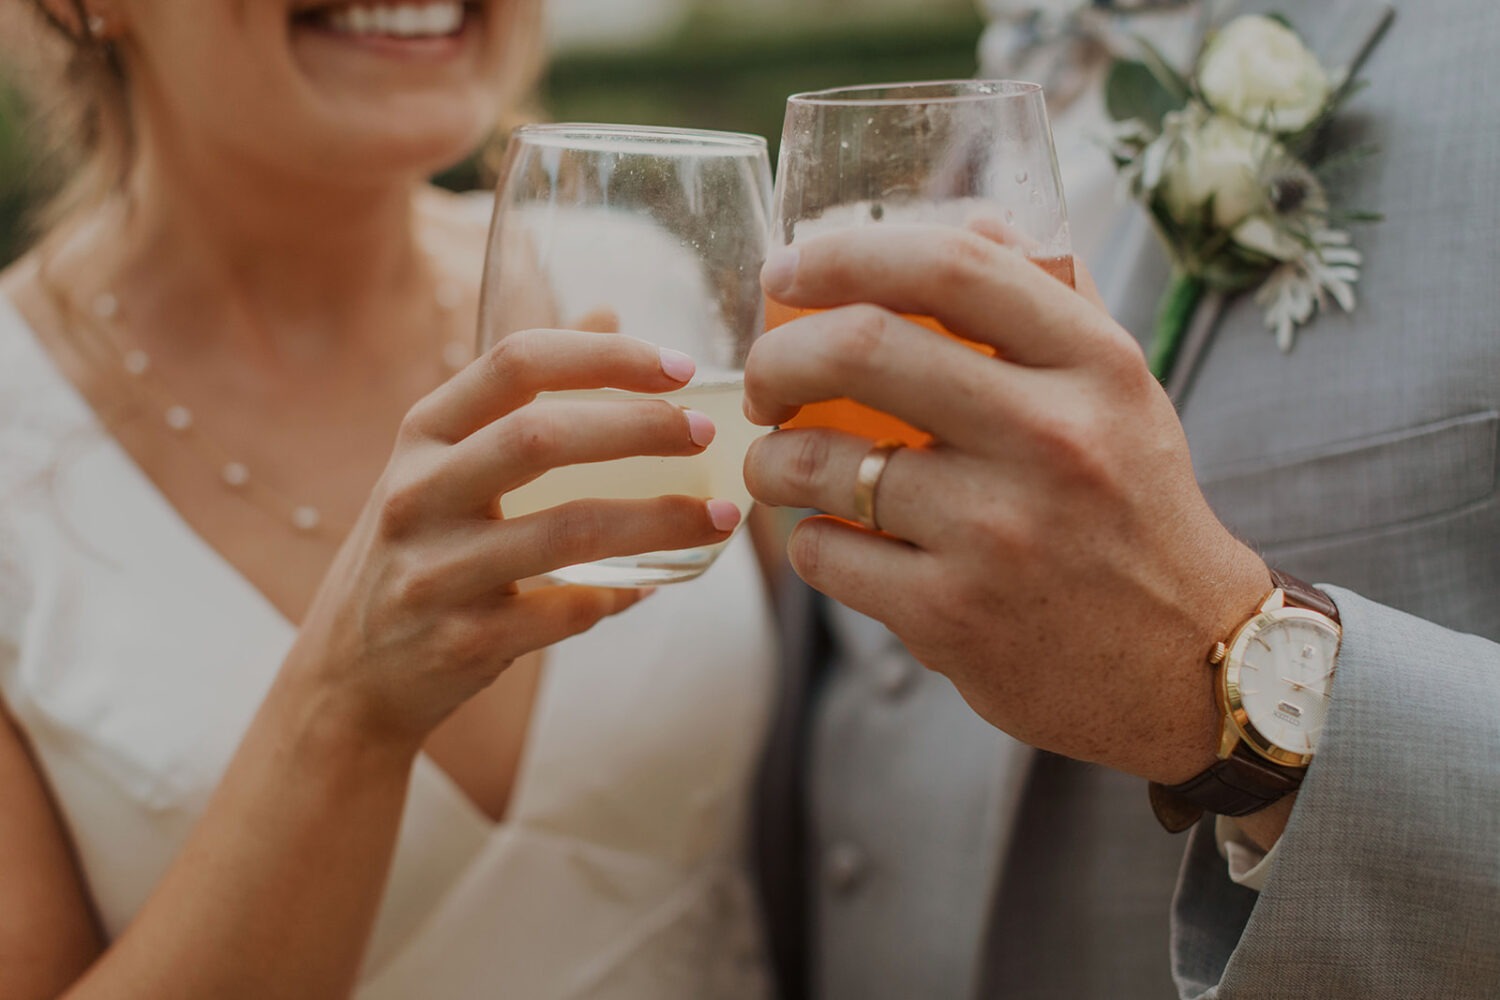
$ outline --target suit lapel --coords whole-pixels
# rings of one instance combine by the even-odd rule
[[[1166,383],[1166,389],[1170,398],[1180,412],[1196,371],[1210,340],[1218,328],[1229,300],[1224,293],[1211,291],[1204,294],[1196,308],[1182,343],[1177,360]]]

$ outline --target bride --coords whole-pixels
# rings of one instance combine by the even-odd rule
[[[0,833],[0,997],[204,998],[747,997],[763,992],[758,930],[743,873],[745,806],[773,682],[766,610],[748,538],[741,536],[703,580],[652,594],[528,584],[549,569],[598,557],[718,542],[740,519],[732,503],[681,498],[572,505],[508,522],[491,517],[495,497],[549,467],[631,454],[691,455],[707,440],[703,421],[665,403],[613,403],[606,416],[566,421],[534,394],[564,384],[670,391],[692,375],[690,359],[625,337],[583,332],[519,332],[473,363],[457,355],[472,339],[484,220],[421,180],[472,150],[530,84],[538,45],[538,0],[324,2],[320,0],[30,0],[0,32],[74,142],[79,168],[36,249],[0,278]]]

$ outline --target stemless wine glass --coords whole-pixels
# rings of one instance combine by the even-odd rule
[[[788,100],[777,176],[772,243],[787,246],[825,233],[855,227],[904,224],[968,226],[1016,246],[1050,274],[1072,286],[1074,270],[1063,192],[1042,91],[1036,84],[1007,81],[967,80],[862,86],[794,95]],[[910,445],[924,445],[931,436],[891,416],[844,398],[806,405],[785,427],[832,427],[876,439],[896,439]],[[770,329],[808,312],[767,299],[766,324]],[[948,334],[935,319],[912,316],[911,320],[938,333]]]
[[[709,415],[718,429],[714,442],[696,457],[639,457],[556,469],[500,498],[503,515],[515,518],[583,498],[626,499],[684,495],[730,499],[747,515],[751,502],[741,470],[749,443],[762,432],[742,415],[743,366],[751,342],[763,327],[763,301],[757,278],[766,253],[771,185],[765,140],[756,135],[616,125],[556,124],[521,126],[512,136],[498,193],[486,262],[480,313],[481,349],[522,328],[581,327],[633,336],[689,354],[697,363],[697,374],[685,388],[661,397]],[[561,569],[550,576],[568,583],[629,588],[692,579],[709,568],[724,543],[711,546],[608,559]],[[633,394],[612,388],[555,394],[593,401],[630,398]]]

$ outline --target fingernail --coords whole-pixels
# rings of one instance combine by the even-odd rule
[[[794,283],[800,260],[800,250],[794,247],[786,247],[774,250],[769,254],[762,270],[761,281],[764,290],[773,294],[789,290]]]
[[[704,413],[693,410],[684,410],[686,417],[692,441],[700,447],[706,447],[713,441],[716,434],[716,429],[711,419]]]
[[[669,377],[679,382],[688,382],[696,372],[696,364],[690,356],[681,352],[661,347],[659,350],[661,370]]]
[[[723,532],[732,530],[739,524],[741,517],[738,507],[731,501],[718,499],[708,501],[706,505],[710,520],[716,530]]]

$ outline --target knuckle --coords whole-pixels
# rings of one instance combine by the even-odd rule
[[[535,352],[533,347],[534,337],[531,331],[518,331],[502,338],[484,355],[483,370],[488,381],[496,385],[503,385],[514,380],[532,365]]]
[[[1027,429],[1032,440],[1048,461],[1056,463],[1056,467],[1065,468],[1081,457],[1088,447],[1086,439],[1087,435],[1080,415],[1071,408],[1067,410],[1056,407],[1033,413]]]
[[[936,278],[944,284],[968,284],[977,276],[993,269],[995,245],[977,234],[956,230],[947,236],[939,246],[935,258]]]
[[[828,465],[831,457],[831,447],[826,435],[815,432],[799,435],[785,468],[788,484],[795,489],[805,490],[815,485]]]
[[[499,645],[482,623],[466,615],[448,615],[442,619],[439,628],[439,645],[444,651],[444,661],[461,669],[485,662],[498,653]]]
[[[425,501],[425,491],[420,484],[414,481],[403,481],[386,488],[380,502],[378,522],[381,536],[390,541],[398,541],[410,537],[422,521]]]
[[[876,366],[888,334],[891,314],[882,308],[867,303],[842,308],[839,312],[840,323],[831,346],[835,352],[835,367],[856,371]]]
[[[398,430],[398,442],[411,444],[421,440],[427,436],[426,428],[433,426],[433,418],[436,414],[436,406],[430,394],[417,401],[404,415]]]
[[[939,510],[952,535],[955,553],[966,562],[959,564],[967,569],[968,561],[976,560],[987,565],[1004,565],[1013,549],[1026,541],[1027,526],[1022,522],[1023,512],[1018,506],[1022,499],[1015,491],[975,477],[976,481],[945,489],[943,495],[934,497],[931,507]]]
[[[392,569],[391,591],[397,603],[401,606],[409,608],[418,608],[427,606],[431,603],[441,580],[441,574],[436,572],[429,566],[415,560],[403,560]]]
[[[967,540],[970,553],[980,557],[989,565],[1001,560],[1007,564],[1016,564],[1024,561],[1031,552],[1039,547],[1045,547],[1041,532],[1018,512],[992,512],[972,530]]]
[[[1036,434],[1047,461],[1061,481],[1094,489],[1110,485],[1112,481],[1108,432],[1099,419],[1091,414],[1075,414],[1064,416],[1055,416],[1041,423]]]
[[[1143,350],[1138,342],[1121,328],[1114,328],[1106,331],[1094,356],[1102,374],[1111,384],[1133,395],[1156,384],[1156,380],[1149,371]]]
[[[795,529],[788,543],[787,549],[789,558],[798,573],[804,580],[811,581],[819,579],[824,571],[827,563],[826,532],[822,525],[814,523],[803,523]]]

